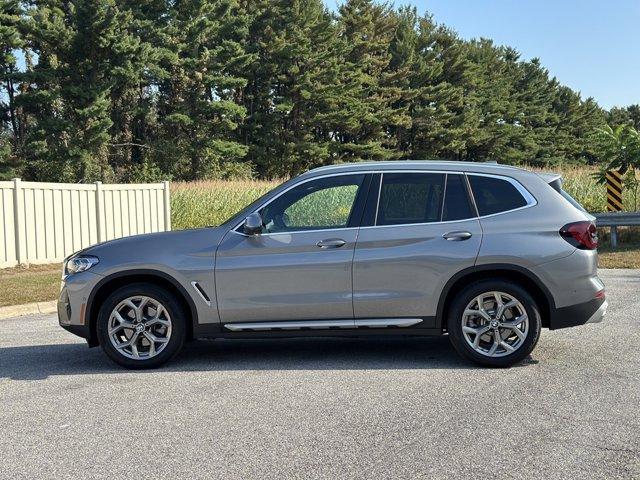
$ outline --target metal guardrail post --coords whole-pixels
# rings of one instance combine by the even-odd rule
[[[609,212],[594,214],[596,218],[596,226],[599,228],[610,228],[610,240],[612,249],[618,247],[618,233],[617,228],[623,226],[640,226],[640,212]]]
[[[610,238],[611,248],[614,249],[617,247],[617,226],[613,225],[610,228]]]

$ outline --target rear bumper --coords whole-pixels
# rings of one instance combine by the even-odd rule
[[[592,300],[574,305],[558,308],[551,315],[549,327],[552,330],[582,325],[589,323],[597,323],[602,321],[606,313],[608,303],[605,298],[594,298]]]

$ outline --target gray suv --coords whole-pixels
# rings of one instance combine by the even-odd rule
[[[541,328],[558,329],[602,320],[607,307],[603,284],[597,275],[597,239],[594,219],[562,189],[560,176],[494,164],[430,161],[396,161],[337,165],[312,170],[279,186],[217,227],[142,235],[118,239],[88,248],[66,259],[58,310],[60,326],[88,340],[89,346],[100,345],[111,359],[128,368],[157,367],[175,356],[188,340],[201,337],[227,338],[396,335],[417,336],[447,334],[457,352],[467,359],[485,366],[508,366],[528,356],[538,341]]]

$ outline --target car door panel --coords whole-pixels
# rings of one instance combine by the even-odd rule
[[[222,322],[265,321],[295,319],[327,319],[336,318],[349,319],[353,317],[351,287],[351,265],[357,228],[311,232],[282,233],[271,235],[244,236],[233,232],[225,238],[218,250],[216,265],[216,275],[219,309]],[[316,245],[326,239],[345,241],[342,246],[334,248],[322,248]]]
[[[355,250],[353,267],[354,301],[354,318],[389,317],[435,317],[439,295],[447,280],[458,271],[474,264],[480,247],[482,232],[477,218],[462,221],[401,226],[367,227],[361,228]],[[447,240],[442,236],[451,232],[469,232],[471,236],[463,240],[455,241]],[[425,329],[434,326],[424,323]]]

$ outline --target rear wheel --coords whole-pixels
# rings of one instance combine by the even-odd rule
[[[530,354],[540,337],[541,323],[539,310],[533,298],[519,285],[501,280],[488,280],[472,284],[459,293],[454,300],[449,312],[448,329],[450,339],[457,352],[467,359],[485,366],[506,367],[520,361]]]
[[[184,343],[186,331],[186,321],[185,314],[179,303],[171,293],[154,285],[141,283],[122,287],[111,294],[103,304],[99,312],[97,327],[100,344],[107,355],[115,362],[125,367],[137,369],[158,367],[166,362],[179,352]]]

